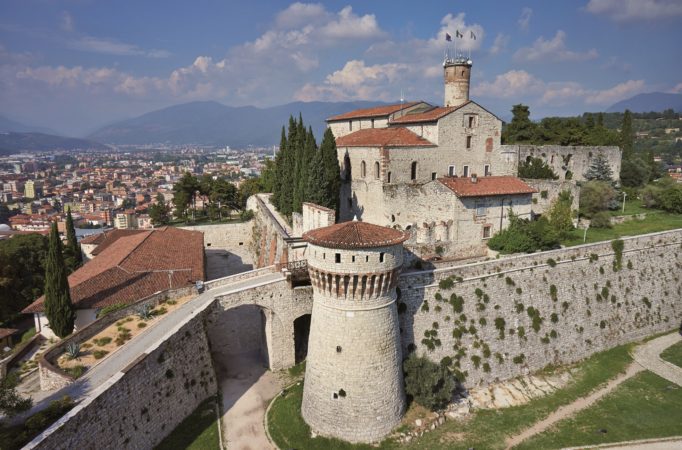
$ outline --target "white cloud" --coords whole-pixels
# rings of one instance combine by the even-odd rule
[[[493,82],[482,82],[477,84],[472,87],[472,94],[475,96],[505,98],[520,97],[526,95],[540,93],[544,88],[544,83],[540,80],[527,72],[523,70],[512,70],[497,76]]]
[[[524,7],[522,10],[521,15],[517,22],[520,29],[524,31],[528,30],[533,11],[532,9],[528,7]]]
[[[543,37],[538,38],[531,47],[520,48],[514,55],[514,60],[523,62],[544,61],[581,61],[594,59],[598,57],[598,53],[596,49],[591,49],[586,52],[576,52],[567,49],[565,44],[566,34],[563,30],[558,30],[555,36],[551,40],[547,40]]]
[[[384,33],[379,26],[373,14],[368,14],[360,17],[353,13],[351,6],[346,6],[340,11],[335,19],[324,25],[321,29],[322,36],[332,39],[365,39],[381,37]]]
[[[308,4],[297,2],[290,5],[290,6],[276,15],[275,24],[277,28],[295,28],[327,18],[329,14],[321,4]]]
[[[491,55],[496,55],[506,50],[509,43],[510,37],[507,35],[499,33],[496,37],[492,46],[489,51]]]
[[[682,93],[682,82],[680,83],[679,83],[675,86],[668,92],[672,93]]]
[[[627,98],[644,91],[645,87],[644,80],[629,80],[604,90],[590,92],[586,99],[586,103],[592,105],[608,105]]]
[[[558,107],[570,104],[607,106],[621,100],[632,96],[645,90],[645,82],[641,80],[630,80],[602,90],[590,89],[575,81],[544,81],[523,70],[513,70],[497,75],[493,81],[478,83],[472,87],[472,95],[490,98],[497,98],[512,99],[526,103],[544,106]]]
[[[98,38],[90,36],[84,36],[76,39],[70,39],[66,41],[68,47],[75,50],[95,53],[125,56],[144,56],[154,58],[165,58],[171,55],[169,51],[153,49],[149,50],[145,50],[135,45],[104,38]]]
[[[637,21],[647,21],[664,20],[682,16],[682,3],[678,0],[590,0],[585,9],[591,13],[605,16],[612,20],[620,22]]]
[[[73,18],[69,12],[65,11],[63,11],[60,16],[59,25],[62,30],[67,32],[71,32],[74,31],[74,22]]]

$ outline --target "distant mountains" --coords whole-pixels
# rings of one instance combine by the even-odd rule
[[[281,127],[287,124],[290,115],[297,117],[301,113],[305,124],[311,126],[319,142],[326,127],[324,120],[331,116],[355,109],[376,106],[384,103],[363,101],[349,102],[296,102],[269,108],[258,108],[251,106],[233,107],[210,101],[181,104],[154,111],[132,119],[122,121],[105,127],[87,137],[90,139],[111,144],[146,144],[150,143],[226,145],[237,148],[249,145],[262,146],[279,145]]]
[[[656,92],[652,93],[640,94],[617,103],[608,108],[606,112],[623,112],[627,109],[633,112],[643,113],[648,112],[661,112],[667,109],[672,109],[677,112],[682,112],[682,94],[665,93]]]
[[[60,134],[48,128],[33,126],[24,124],[10,119],[1,115],[0,116],[0,132],[31,132],[49,134],[56,135]]]
[[[106,150],[108,147],[100,143],[89,140],[83,139],[64,137],[41,133],[0,132],[0,154],[7,155],[28,151],[89,150]]]

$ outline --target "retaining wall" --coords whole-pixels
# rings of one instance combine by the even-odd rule
[[[204,248],[213,248],[234,249],[241,246],[247,247],[251,239],[251,234],[253,226],[253,221],[220,224],[191,226],[179,227],[183,229],[202,232],[204,236]]]
[[[600,243],[425,272],[406,273],[401,277],[399,306],[404,354],[413,350],[437,362],[446,357],[452,358],[452,365],[466,376],[466,385],[492,382],[541,369],[547,365],[572,363],[599,351],[678,327],[682,316],[682,229],[624,239],[621,267],[615,272],[613,265],[617,258],[610,242]],[[439,287],[439,281],[452,277],[453,286],[447,289]]]

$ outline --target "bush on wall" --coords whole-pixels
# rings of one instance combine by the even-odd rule
[[[406,394],[419,404],[429,409],[434,410],[441,408],[448,404],[451,400],[456,386],[456,380],[445,364],[440,365],[433,362],[424,357],[418,357],[413,355],[404,360],[403,365]]]

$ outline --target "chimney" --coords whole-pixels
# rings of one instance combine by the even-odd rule
[[[473,173],[471,177],[471,181],[473,184],[477,183],[478,179],[477,174]]]

